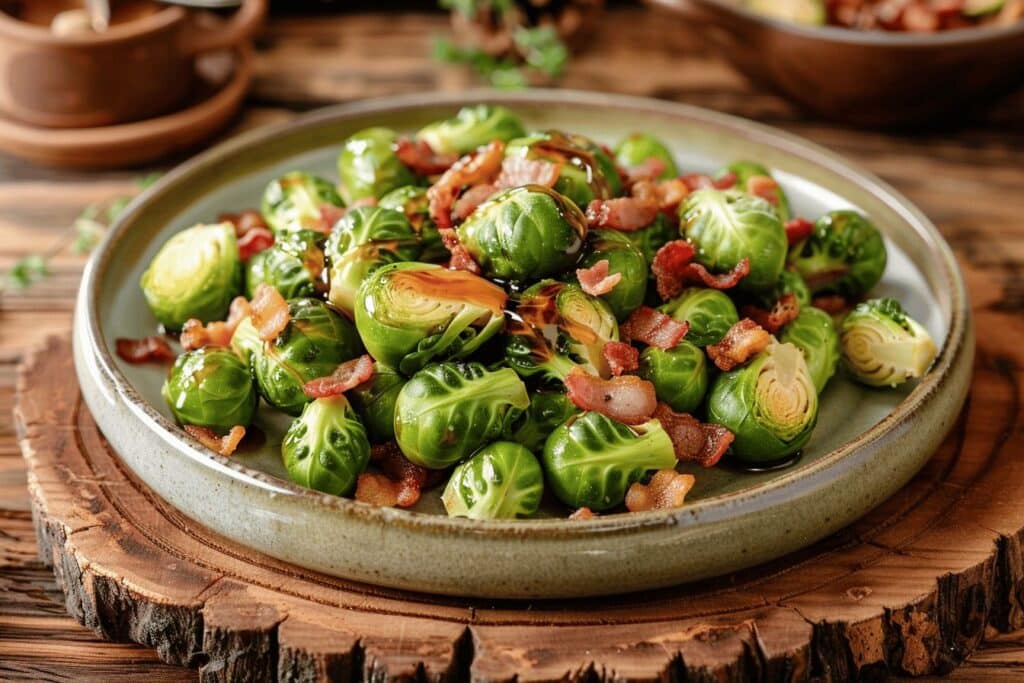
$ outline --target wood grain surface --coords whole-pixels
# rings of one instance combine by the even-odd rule
[[[884,508],[902,521],[886,527],[877,514],[827,542],[834,553],[828,565],[835,574],[865,572],[854,584],[835,583],[821,598],[803,599],[786,591],[784,577],[802,581],[799,568],[784,573],[773,601],[786,600],[802,618],[777,625],[778,633],[800,634],[810,620],[834,625],[817,632],[816,650],[850,653],[829,666],[861,667],[865,675],[891,670],[916,672],[919,662],[952,661],[986,635],[980,651],[951,675],[951,680],[1021,680],[1024,675],[1024,635],[986,629],[982,616],[1001,628],[1020,626],[1020,605],[1008,595],[1021,589],[1005,579],[1018,575],[1012,539],[1024,522],[1017,493],[987,474],[994,465],[1024,451],[1019,395],[1024,374],[1024,203],[1024,90],[1000,105],[985,118],[952,130],[922,130],[900,135],[850,130],[806,118],[775,96],[755,90],[720,61],[705,54],[688,28],[629,6],[610,11],[591,50],[573,61],[565,86],[655,96],[723,110],[777,125],[850,156],[903,191],[933,219],[957,252],[972,295],[979,340],[976,383],[965,419],[921,479]],[[38,561],[23,464],[10,418],[17,362],[50,334],[66,332],[83,258],[63,255],[52,262],[53,276],[29,290],[4,292],[0,305],[0,679],[89,680],[195,680],[196,672],[163,664],[151,649],[104,641],[68,617],[51,571]],[[429,59],[431,36],[446,30],[443,16],[403,13],[274,20],[260,44],[254,92],[234,131],[292,117],[294,112],[337,101],[391,93],[465,87],[475,80],[459,68],[439,69]],[[59,173],[0,156],[0,273],[22,256],[45,247],[64,231],[85,204],[121,194],[143,170],[94,174]],[[344,629],[325,641],[312,638],[314,624],[288,619],[275,631],[277,615],[257,615],[298,672],[310,659],[331,672],[368,671],[376,676],[403,671],[417,678],[437,678],[442,668],[401,668],[402,657],[425,656],[405,651],[386,621],[378,639],[337,656]],[[206,605],[215,627],[193,637],[229,652],[239,614],[230,600],[212,600]],[[784,660],[788,641],[756,642],[750,632],[718,649],[733,661],[754,661],[733,654],[753,651],[757,665]],[[478,657],[504,638],[502,623],[485,623],[473,643],[480,677],[498,678],[516,663]],[[880,668],[880,653],[849,644],[878,641],[877,628],[885,637],[912,635],[900,656]],[[597,676],[585,656],[572,662],[555,660],[536,666],[537,678],[577,672]],[[920,591],[913,610],[876,615],[893,591]],[[439,656],[449,662],[465,655],[464,627],[455,626]],[[589,627],[581,627],[564,642],[582,649],[590,647]],[[991,487],[986,504],[964,504],[979,482]],[[873,563],[847,549],[851,542],[886,559]],[[365,669],[367,651],[378,652],[387,669]],[[961,568],[936,585],[937,569],[945,563]],[[824,663],[809,659],[809,671],[822,673]],[[967,593],[976,599],[962,604],[950,598]],[[992,555],[991,538],[1006,538]],[[862,539],[864,529],[879,529],[878,535]],[[953,649],[936,651],[934,638]],[[662,672],[681,673],[676,664]],[[624,636],[622,644],[643,640]]]

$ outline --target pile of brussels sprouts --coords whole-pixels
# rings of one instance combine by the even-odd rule
[[[235,230],[228,224],[198,225],[173,236],[156,255],[140,282],[150,309],[167,331],[177,331],[192,317],[207,323],[224,319],[233,298],[269,284],[286,299],[291,319],[274,340],[264,341],[248,317],[235,329],[229,346],[209,346],[180,354],[162,391],[176,420],[222,433],[236,425],[249,425],[260,401],[295,418],[280,445],[284,464],[295,483],[334,495],[351,495],[371,461],[371,445],[393,442],[414,466],[451,472],[441,500],[452,517],[509,518],[533,516],[545,494],[571,507],[605,511],[621,506],[629,486],[677,463],[671,438],[658,419],[630,426],[597,412],[582,412],[568,398],[562,381],[576,368],[608,379],[604,344],[620,340],[620,324],[644,304],[689,324],[689,333],[675,348],[643,347],[636,374],[653,384],[660,403],[728,428],[735,435],[728,461],[760,467],[784,461],[805,446],[817,421],[820,397],[841,361],[852,378],[871,386],[893,386],[925,374],[936,353],[929,335],[893,299],[867,300],[886,267],[885,241],[869,219],[851,210],[830,211],[792,245],[784,225],[793,217],[783,188],[770,199],[743,191],[750,177],[772,177],[760,164],[742,161],[720,169],[737,180],[733,189],[703,188],[686,195],[675,215],[660,214],[648,227],[633,231],[588,228],[585,211],[591,200],[613,198],[626,192],[621,172],[656,159],[662,180],[680,176],[667,146],[647,134],[631,135],[611,151],[580,135],[528,130],[504,107],[479,105],[427,126],[416,135],[438,154],[466,154],[494,140],[504,140],[506,157],[565,160],[552,188],[530,185],[506,189],[479,205],[455,230],[482,274],[444,268],[449,256],[427,204],[431,179],[418,175],[396,155],[397,132],[382,127],[363,130],[344,141],[338,161],[338,183],[296,170],[268,184],[260,209],[275,244],[241,262]],[[729,372],[719,372],[704,349],[721,341],[749,305],[770,309],[783,294],[794,294],[801,310],[756,357]],[[697,261],[713,274],[728,271],[747,258],[750,272],[734,290],[692,286],[665,302],[656,293],[650,265],[661,246],[681,238],[693,243]],[[375,361],[374,377],[342,395],[311,399],[302,387],[366,352]],[[575,273],[603,261],[622,279],[601,297],[586,294]],[[811,305],[839,298],[848,305],[841,314]],[[323,216],[341,216],[326,232]]]

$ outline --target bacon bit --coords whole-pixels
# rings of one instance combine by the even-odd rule
[[[729,189],[735,186],[737,179],[736,173],[728,172],[716,180],[707,175],[694,173],[685,175],[680,178],[692,192],[700,189],[711,188],[722,190]]]
[[[672,441],[677,459],[684,461],[692,461],[705,468],[713,467],[719,462],[735,438],[734,434],[723,426],[712,423],[702,423],[688,413],[677,413],[664,403],[659,403],[653,417],[660,422]]]
[[[495,140],[476,151],[460,158],[428,189],[427,194],[430,215],[440,229],[453,227],[451,211],[454,202],[460,190],[466,186],[492,182],[500,171],[504,154],[505,144],[500,140]]]
[[[184,425],[185,431],[204,446],[224,456],[230,456],[236,449],[246,432],[245,427],[240,425],[233,426],[225,436],[219,436],[210,428],[193,425]]]
[[[656,157],[649,157],[639,164],[625,169],[625,180],[627,184],[632,185],[642,181],[657,181],[658,179],[666,169],[666,165],[664,161]]]
[[[760,175],[754,175],[747,178],[746,189],[747,193],[766,200],[771,204],[777,206],[779,199],[777,194],[779,187],[778,183],[770,176]]]
[[[236,328],[241,321],[250,315],[250,305],[244,296],[238,296],[231,302],[228,318],[224,321],[213,321],[204,326],[200,320],[193,318],[188,320],[183,327],[179,340],[183,348],[187,351],[209,346],[228,346]]]
[[[583,507],[578,509],[569,515],[568,519],[574,521],[583,521],[593,519],[598,516],[596,512],[595,514],[589,507]]]
[[[732,326],[720,342],[706,347],[707,354],[721,371],[729,371],[746,362],[751,358],[765,349],[771,341],[771,334],[754,321],[748,318],[744,318]]]
[[[394,507],[398,505],[403,492],[401,485],[382,474],[368,472],[359,475],[354,496],[356,500],[379,507]]]
[[[605,344],[602,350],[602,355],[609,365],[613,376],[617,377],[625,373],[636,371],[639,367],[639,351],[630,344],[621,342],[612,341]]]
[[[365,473],[359,477],[355,496],[357,500],[380,506],[408,508],[417,503],[423,489],[437,482],[444,473],[440,471],[431,471],[410,462],[402,453],[394,441],[375,446],[371,451],[371,461],[382,470],[383,474]]]
[[[440,154],[434,151],[425,140],[412,140],[406,137],[402,137],[397,140],[395,152],[400,162],[418,174],[427,176],[441,174],[448,170],[458,159],[458,154]]]
[[[340,395],[373,378],[374,374],[374,361],[369,355],[365,354],[357,358],[342,363],[328,376],[315,379],[308,382],[304,385],[303,390],[306,395],[313,398],[322,398]]]
[[[694,475],[679,473],[672,469],[664,469],[656,472],[652,477],[649,483],[634,482],[627,491],[625,498],[625,506],[631,512],[678,508],[683,506],[687,493],[692,489],[696,480]]]
[[[460,222],[473,213],[477,207],[485,202],[498,191],[495,185],[489,184],[475,185],[463,193],[456,201],[452,209],[452,216],[455,220]]]
[[[647,421],[656,409],[657,400],[653,384],[636,376],[626,375],[607,380],[589,374],[577,366],[569,372],[564,382],[567,390],[567,396],[572,403],[583,410],[598,412],[622,423],[631,425],[640,424]]]
[[[313,230],[327,234],[331,232],[335,224],[344,217],[348,210],[347,208],[336,206],[332,204],[322,204],[319,208],[319,221],[309,226]],[[377,199],[373,198],[374,205]]]
[[[657,292],[663,300],[671,299],[680,294],[685,287],[687,267],[691,262],[696,252],[692,244],[684,240],[675,240],[667,243],[658,250],[651,264],[651,272],[655,275]]]
[[[813,298],[811,305],[822,310],[831,315],[839,314],[848,309],[852,305],[842,295],[821,295]]]
[[[119,357],[128,363],[137,364],[149,362],[165,363],[174,361],[176,356],[167,341],[162,337],[154,335],[139,339],[123,338],[116,339],[116,352]]]
[[[253,228],[237,239],[240,260],[244,262],[248,261],[254,255],[269,248],[276,242],[273,234],[268,228]]]
[[[534,184],[550,188],[554,186],[560,176],[562,164],[541,159],[528,159],[516,156],[506,158],[502,161],[500,173],[495,183],[496,188],[500,190]]]
[[[626,339],[638,341],[648,345],[665,350],[673,349],[685,337],[689,330],[689,322],[680,322],[661,312],[646,306],[642,306],[632,312],[629,317],[620,327],[620,334]]]
[[[792,246],[810,236],[814,230],[814,224],[805,218],[799,217],[787,221],[784,225],[789,246]]]
[[[651,180],[642,180],[633,184],[631,188],[631,196],[640,199],[657,201],[660,211],[671,216],[674,215],[683,199],[688,195],[690,191],[687,185],[679,177],[658,182]]]
[[[606,259],[602,259],[589,268],[580,268],[575,271],[581,288],[586,293],[592,296],[601,296],[610,292],[618,285],[622,278],[621,273],[609,274],[610,262]]]
[[[732,270],[721,274],[711,274],[703,265],[694,262],[687,265],[684,275],[686,281],[690,283],[700,283],[707,287],[720,290],[729,289],[738,285],[741,280],[750,272],[750,262],[748,258],[743,258]]]
[[[463,270],[471,273],[478,274],[482,273],[480,267],[461,243],[454,228],[449,227],[447,228],[439,228],[439,233],[443,244],[449,250],[451,257],[448,264],[448,268],[454,270]]]
[[[800,307],[795,295],[790,292],[781,296],[770,312],[753,305],[748,305],[743,308],[743,315],[753,320],[771,334],[776,334],[787,324],[796,319],[800,311]]]
[[[257,288],[253,299],[250,305],[252,323],[257,330],[259,337],[265,341],[273,341],[287,326],[290,320],[290,314],[287,302],[275,288],[265,283],[261,283]]]
[[[224,222],[231,223],[235,230],[236,237],[240,238],[255,229],[270,229],[259,211],[252,209],[247,209],[236,213],[224,213],[219,215],[217,220],[222,223]]]
[[[650,225],[658,215],[660,209],[657,201],[649,198],[623,197],[609,199],[593,199],[587,207],[586,215],[590,228],[607,228],[629,232],[638,230]]]

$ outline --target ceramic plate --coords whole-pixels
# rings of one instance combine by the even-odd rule
[[[154,490],[193,519],[230,538],[272,556],[332,575],[388,586],[447,594],[487,597],[562,597],[626,592],[694,580],[743,568],[803,547],[847,525],[899,489],[928,459],[957,416],[968,385],[974,349],[964,287],[949,247],[921,213],[882,182],[823,149],[773,129],[704,110],[649,100],[571,91],[526,91],[512,94],[484,92],[409,96],[324,109],[283,125],[257,130],[220,145],[175,170],[131,204],[91,261],[80,290],[75,323],[75,361],[84,397],[99,425],[126,465]],[[636,514],[614,514],[579,523],[551,517],[521,521],[472,521],[444,517],[436,489],[413,511],[378,508],[300,488],[285,480],[278,449],[287,420],[264,409],[259,427],[268,435],[264,444],[224,459],[199,445],[174,424],[159,394],[165,369],[124,364],[113,353],[115,338],[151,335],[156,327],[138,287],[139,276],[159,246],[174,232],[229,210],[257,206],[265,183],[290,169],[308,169],[332,178],[339,145],[351,132],[376,124],[409,131],[479,100],[512,106],[530,127],[570,129],[610,143],[633,131],[648,131],[669,142],[684,170],[710,172],[731,159],[754,158],[773,168],[798,214],[815,217],[829,209],[855,207],[871,216],[887,237],[890,259],[877,294],[897,296],[942,346],[935,366],[924,380],[897,392],[870,390],[838,377],[824,393],[818,427],[798,462],[786,469],[757,473],[722,468],[695,471],[698,482],[683,509]]]

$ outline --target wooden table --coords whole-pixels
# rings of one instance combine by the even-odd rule
[[[777,97],[755,90],[721,61],[705,54],[686,29],[638,8],[614,8],[594,42],[603,48],[577,57],[563,83],[567,87],[614,91],[676,100],[742,115],[790,130],[851,157],[902,190],[934,220],[956,251],[972,291],[979,328],[1013,325],[1024,336],[1024,189],[1024,90],[1000,105],[985,118],[958,130],[895,135],[849,130],[805,118]],[[0,302],[0,679],[91,680],[195,680],[196,673],[161,664],[153,652],[134,645],[103,642],[67,616],[50,570],[38,562],[22,461],[11,421],[16,366],[25,352],[48,335],[67,331],[83,258],[64,254],[52,261],[52,276],[28,290],[6,292]],[[462,88],[476,81],[460,69],[440,69],[429,58],[431,37],[447,30],[441,15],[404,13],[276,19],[260,42],[256,82],[247,109],[228,134],[287,118],[302,110],[339,101],[401,92]],[[43,249],[68,227],[85,204],[104,200],[131,189],[131,179],[146,172],[66,173],[36,167],[0,155],[0,273],[26,254]],[[967,681],[1024,680],[1024,633],[995,636],[950,679]],[[1011,369],[1019,391],[1024,383],[1024,349],[986,346],[985,333],[979,335],[980,352]],[[1006,436],[1020,439],[1020,408]]]

